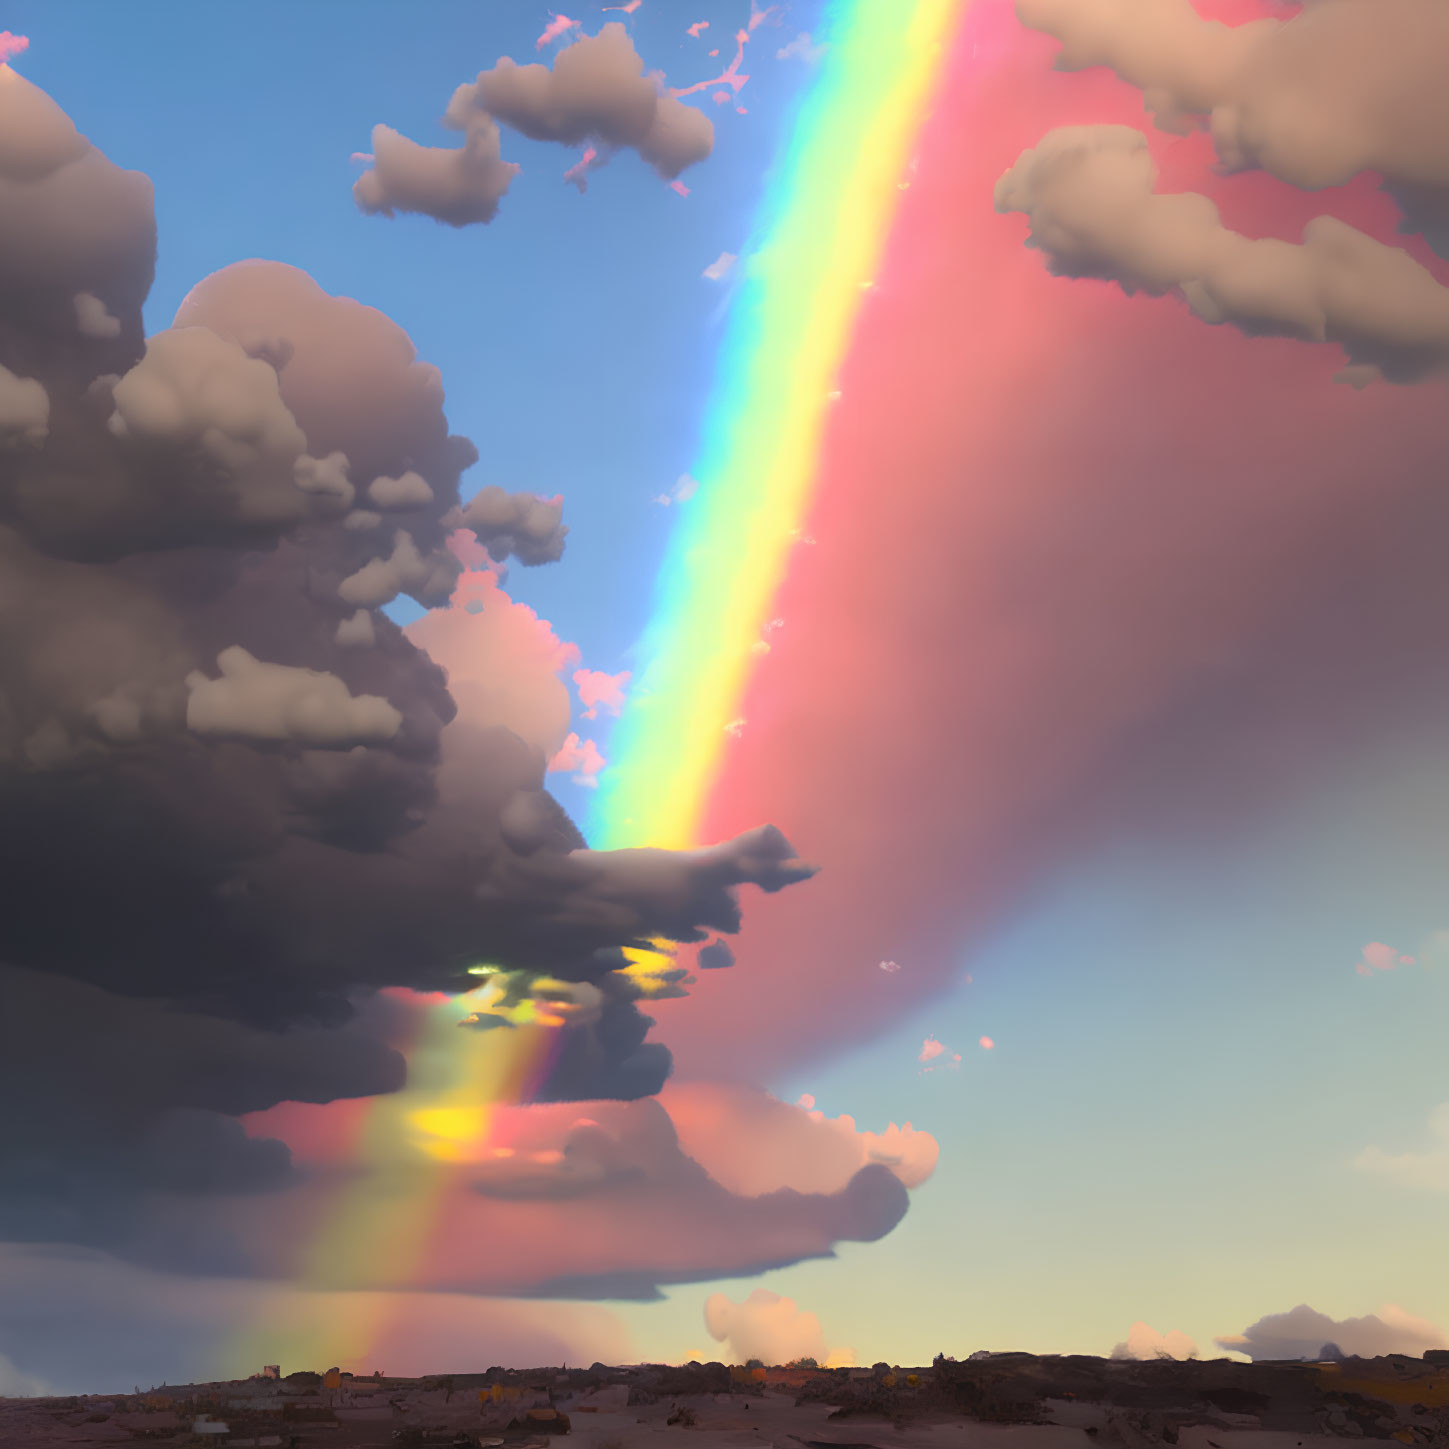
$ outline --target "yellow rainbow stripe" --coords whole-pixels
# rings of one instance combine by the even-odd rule
[[[970,0],[847,0],[832,6],[822,71],[808,95],[766,201],[760,237],[734,302],[706,421],[696,494],[682,507],[657,588],[653,617],[642,644],[646,666],[613,739],[611,767],[603,774],[588,834],[597,849],[639,844],[680,849],[697,844],[700,821],[773,603],[811,501],[820,447],[841,363],[848,353],[861,304],[877,272],[907,179],[911,154],[951,41]]]

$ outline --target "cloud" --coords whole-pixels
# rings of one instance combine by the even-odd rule
[[[1143,1360],[1167,1359],[1184,1360],[1198,1357],[1198,1347],[1187,1335],[1177,1330],[1171,1330],[1163,1336],[1145,1322],[1139,1321],[1132,1325],[1126,1341],[1116,1344],[1111,1353],[1111,1358]]]
[[[1336,1320],[1303,1304],[1287,1312],[1264,1316],[1241,1333],[1214,1339],[1220,1347],[1249,1356],[1252,1360],[1317,1359],[1324,1345],[1336,1344],[1346,1356],[1375,1357],[1397,1353],[1419,1358],[1425,1350],[1445,1347],[1444,1332],[1425,1319],[1418,1318],[1393,1305],[1387,1305],[1374,1314]]]
[[[1158,171],[1142,134],[1120,125],[1058,128],[1020,158],[996,185],[996,210],[1026,213],[1031,225],[1030,244],[1044,251],[1053,274],[1116,281],[1126,292],[1178,293],[1202,321],[1232,324],[1252,336],[1282,336],[1343,345],[1351,367],[1345,378],[1360,384],[1379,376],[1402,384],[1445,372],[1449,364],[1449,292],[1416,260],[1329,215],[1309,220],[1301,246],[1270,238],[1252,239],[1222,227],[1215,204],[1196,193],[1154,194]]]
[[[283,1272],[340,1182],[294,1174],[288,1143],[237,1118],[311,1101],[336,1124],[405,1098],[399,1044],[418,1023],[407,1004],[474,985],[467,967],[483,959],[516,975],[563,1025],[531,1088],[542,1101],[627,1099],[658,1090],[670,1068],[622,949],[655,940],[698,941],[739,928],[743,885],[776,891],[810,874],[780,831],[750,829],[703,851],[592,851],[544,786],[546,760],[566,735],[571,703],[561,673],[579,660],[531,611],[517,612],[491,572],[463,573],[446,545],[464,513],[498,557],[558,558],[563,534],[559,502],[486,492],[462,509],[458,483],[478,450],[448,430],[441,377],[390,318],[279,263],[243,261],[204,278],[183,300],[170,327],[144,339],[140,312],[153,276],[155,233],[149,181],[107,163],[42,91],[0,68],[0,351],[47,399],[46,433],[0,460],[0,660],[0,808],[4,809],[0,1092],[34,1105],[0,1125],[0,1236],[105,1248],[117,1257],[213,1275]],[[590,1239],[586,1219],[540,1223],[517,1280],[534,1293],[567,1273],[586,1283],[617,1269],[642,1293],[673,1275],[753,1263],[749,1223],[772,1230],[785,1259],[888,1230],[904,1209],[903,1187],[882,1168],[821,1199],[792,1196],[743,1207],[679,1153],[658,1107],[601,1123],[640,1130],[670,1187],[626,1208],[629,1224]],[[411,480],[406,532],[348,513],[354,480]],[[406,632],[371,608],[402,588],[442,607]],[[93,296],[120,326],[86,336],[74,299]],[[688,1211],[672,1242],[662,1228],[680,1201],[709,1220],[699,1239]],[[541,1152],[557,1146],[549,1119],[518,1129]],[[36,392],[22,389],[33,435]],[[577,1240],[560,1260],[558,1233]]]
[[[327,672],[260,662],[238,645],[217,655],[221,677],[213,680],[198,672],[188,676],[187,727],[201,735],[236,736],[265,741],[290,741],[315,746],[346,749],[358,744],[377,744],[396,737],[404,717],[384,698],[372,695],[352,696],[342,680]]]
[[[717,940],[700,947],[696,959],[699,970],[727,969],[735,965],[735,955],[728,943],[722,940]]]
[[[715,261],[705,268],[702,274],[703,278],[713,281],[720,281],[732,270],[738,259],[736,255],[723,250]]]
[[[571,19],[564,14],[551,14],[551,18],[535,42],[535,49],[540,50],[553,41],[579,27],[580,22]]]
[[[565,773],[572,772],[574,783],[591,787],[597,786],[597,778],[605,766],[606,761],[593,740],[583,740],[575,733],[570,733],[554,756],[549,761],[549,771]]]
[[[374,508],[388,510],[408,510],[425,506],[433,501],[432,489],[421,475],[411,470],[396,478],[384,477],[375,478],[368,486],[367,495]]]
[[[1364,947],[1360,960],[1355,967],[1357,974],[1368,976],[1377,971],[1385,971],[1393,969],[1399,965],[1415,965],[1415,958],[1401,954],[1394,948],[1381,943],[1370,943]]]
[[[697,38],[701,35],[703,31],[709,27],[710,21],[696,21],[687,28],[687,32],[692,38]]]
[[[120,319],[112,315],[101,300],[89,293],[81,292],[73,299],[78,329],[83,335],[98,339],[111,339],[119,336],[121,329]]]
[[[754,1289],[742,1302],[735,1302],[721,1292],[710,1295],[704,1306],[704,1323],[710,1336],[727,1345],[730,1363],[744,1363],[756,1358],[767,1365],[781,1365],[807,1356],[823,1364],[829,1356],[818,1316],[801,1310],[794,1300],[765,1289]]]
[[[932,1035],[925,1039],[917,1059],[923,1063],[930,1062],[943,1054],[946,1049],[944,1045]]]
[[[813,42],[810,32],[802,32],[776,52],[776,58],[782,60],[799,59],[809,66],[818,62],[828,49],[828,44],[823,42],[817,43]]]
[[[1420,1152],[1389,1153],[1374,1145],[1366,1146],[1354,1160],[1354,1166],[1362,1171],[1377,1175],[1406,1188],[1449,1194],[1449,1102],[1435,1107],[1429,1115],[1428,1126],[1431,1145]]]
[[[1024,23],[1063,41],[1058,67],[1073,70],[1103,64],[1140,89],[1159,125],[1179,132],[1198,119],[1209,127],[1220,158],[1229,169],[1259,167],[1296,186],[1315,190],[1344,184],[1363,171],[1380,173],[1407,209],[1406,225],[1442,245],[1449,193],[1449,160],[1440,141],[1449,122],[1449,107],[1440,80],[1449,48],[1449,17],[1435,0],[1388,0],[1370,7],[1350,0],[1324,0],[1289,20],[1264,19],[1233,27],[1199,17],[1187,0],[1165,0],[1147,9],[1125,0],[1019,0],[1016,10]]]
[[[575,671],[572,677],[587,719],[596,719],[601,708],[611,715],[618,716],[624,707],[624,691],[631,677],[630,671],[625,671],[612,675],[599,671],[581,669]]]
[[[528,567],[556,561],[562,556],[567,528],[561,523],[562,505],[560,497],[548,500],[526,493],[508,493],[495,485],[488,485],[478,491],[454,517],[456,526],[470,529],[496,562],[500,562],[512,556]]]
[[[713,149],[713,126],[706,116],[656,88],[622,22],[606,23],[595,37],[582,37],[556,54],[551,68],[536,64],[520,66],[507,57],[455,92],[446,110],[446,123],[462,130],[470,127],[479,116],[491,117],[532,139],[576,146],[591,142],[602,150],[634,149],[664,180],[673,180],[689,167],[707,158]]]
[[[674,503],[684,503],[698,491],[699,482],[688,473],[680,475],[671,491],[655,496],[654,503],[667,507]]]
[[[338,584],[337,595],[348,604],[377,609],[406,593],[428,608],[439,603],[450,595],[457,579],[459,566],[453,554],[441,547],[424,556],[420,551],[411,533],[400,530],[394,534],[391,553],[370,559]]]
[[[5,30],[0,32],[0,66],[29,48],[29,37],[17,35]]]
[[[0,366],[0,449],[24,446],[36,447],[44,442],[49,432],[49,398],[44,386],[33,378],[23,378]]]
[[[859,1130],[853,1117],[827,1118],[823,1112],[788,1104],[755,1089],[714,1084],[672,1082],[661,1095],[685,1151],[730,1190],[746,1196],[789,1188],[799,1191],[832,1192],[841,1190],[861,1168],[873,1164],[886,1167],[908,1188],[918,1187],[933,1174],[940,1150],[930,1133],[891,1123],[882,1134]]]
[[[391,218],[400,212],[424,215],[455,228],[491,222],[520,167],[501,159],[501,139],[497,125],[487,116],[475,116],[465,128],[465,141],[461,148],[428,148],[379,123],[372,131],[372,164],[353,184],[353,196],[360,210],[369,215],[380,214]]]

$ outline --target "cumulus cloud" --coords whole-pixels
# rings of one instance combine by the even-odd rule
[[[370,559],[338,584],[337,595],[348,604],[377,609],[405,592],[427,608],[449,597],[457,578],[459,566],[453,554],[441,547],[423,555],[410,532],[398,531],[394,535],[391,553]]]
[[[575,783],[591,788],[597,786],[598,777],[607,762],[592,738],[581,740],[577,733],[570,733],[550,760],[548,767],[550,772],[571,773]]]
[[[1407,1188],[1438,1193],[1449,1193],[1449,1102],[1435,1107],[1428,1116],[1428,1132],[1431,1144],[1422,1150],[1397,1153],[1388,1152],[1375,1145],[1366,1146],[1354,1159],[1355,1167]]]
[[[1131,1326],[1126,1340],[1115,1345],[1110,1356],[1115,1359],[1154,1360],[1159,1359],[1185,1360],[1198,1357],[1198,1348],[1190,1337],[1178,1330],[1171,1330],[1164,1335],[1159,1333],[1145,1322],[1139,1321]]]
[[[729,1190],[745,1195],[781,1190],[831,1192],[840,1190],[862,1167],[873,1164],[885,1167],[908,1188],[918,1187],[932,1175],[939,1157],[939,1145],[930,1133],[892,1123],[881,1134],[859,1129],[850,1115],[828,1118],[822,1111],[784,1102],[755,1089],[711,1084],[672,1082],[662,1095],[684,1150]]]
[[[630,671],[623,671],[613,675],[600,671],[581,669],[572,674],[581,704],[585,705],[584,718],[595,719],[600,709],[616,716],[621,713],[624,703],[624,691],[631,677]]]
[[[22,378],[0,365],[0,447],[38,446],[45,441],[49,430],[49,397],[43,385],[33,378]]]
[[[85,336],[98,339],[111,339],[119,336],[121,329],[120,319],[109,312],[102,300],[89,293],[77,293],[73,300],[78,330]]]
[[[400,1084],[382,988],[459,992],[479,959],[603,993],[604,1005],[571,1021],[536,1090],[544,1099],[626,1097],[658,1089],[671,1060],[638,1007],[645,991],[621,976],[622,947],[659,939],[697,940],[738,927],[742,885],[775,890],[808,874],[779,832],[748,832],[705,852],[592,852],[544,786],[546,760],[567,733],[570,699],[561,672],[579,661],[532,614],[525,629],[493,577],[461,587],[436,626],[443,663],[425,653],[431,616],[414,636],[371,614],[372,648],[358,648],[362,611],[402,587],[440,603],[457,582],[458,564],[445,548],[474,446],[448,432],[441,378],[391,319],[281,264],[242,261],[203,280],[183,299],[171,327],[144,341],[140,317],[155,262],[150,183],[101,158],[48,97],[12,72],[0,71],[0,351],[49,398],[46,436],[0,459],[0,653],[7,683],[0,713],[0,870],[7,882],[0,959],[46,987],[6,985],[3,1059],[26,1064],[8,1096],[48,1103],[0,1136],[0,1218],[16,1231],[71,1242],[108,1242],[142,1258],[167,1234],[167,1196],[206,1197],[216,1233],[175,1238],[189,1266],[230,1264],[237,1225],[292,1199],[287,1154],[275,1139],[240,1131],[235,1117],[311,1091],[318,1102],[395,1091]],[[562,539],[559,504],[487,497],[476,521],[497,547],[536,560],[557,557]],[[351,479],[406,478],[422,478],[406,533],[344,526]],[[883,1222],[900,1201],[869,1181],[844,1203],[805,1213],[804,1249],[826,1251],[836,1223]],[[120,329],[109,338],[83,335],[74,299],[101,298]],[[322,1064],[355,1053],[363,1065],[299,1083],[298,1050]],[[78,1062],[97,1065],[74,1098],[44,1089],[50,1071],[79,1081]],[[46,1023],[64,1024],[66,1051],[26,1054]],[[447,652],[462,619],[477,660]],[[73,1127],[77,1103],[109,1130],[88,1134]],[[141,1043],[165,1072],[137,1071]],[[97,993],[80,1003],[59,997],[63,985]]]
[[[561,558],[568,529],[562,522],[562,499],[544,499],[530,493],[509,493],[495,485],[487,485],[478,491],[454,516],[455,525],[472,531],[494,561],[501,562],[513,556],[527,567],[556,561]]]
[[[602,151],[632,148],[666,180],[677,178],[686,168],[707,158],[713,149],[713,125],[702,113],[661,92],[649,75],[623,24],[610,21],[593,37],[583,37],[556,54],[551,68],[538,64],[519,66],[508,57],[455,91],[445,115],[446,124],[465,130],[481,116],[491,117],[532,139],[577,146],[591,141]]]
[[[354,614],[338,623],[333,639],[340,647],[369,647],[377,641],[372,613],[365,609],[358,609]]]
[[[6,63],[29,48],[29,37],[17,35],[9,31],[0,31],[0,66]]]
[[[1336,1320],[1303,1304],[1287,1312],[1264,1316],[1241,1333],[1218,1338],[1214,1341],[1222,1348],[1245,1354],[1254,1360],[1317,1359],[1326,1344],[1336,1344],[1345,1356],[1373,1357],[1396,1353],[1418,1358],[1425,1350],[1445,1347],[1444,1332],[1430,1321],[1411,1315],[1395,1305],[1385,1305],[1378,1313]]]
[[[768,1365],[781,1365],[807,1356],[823,1364],[829,1356],[818,1316],[800,1309],[796,1301],[765,1289],[755,1289],[740,1303],[719,1292],[711,1295],[704,1305],[704,1325],[713,1339],[727,1344],[731,1362],[744,1363],[755,1358]]]
[[[216,660],[221,676],[214,680],[196,671],[188,677],[187,726],[198,735],[240,736],[256,740],[289,741],[328,748],[349,748],[354,745],[385,742],[398,735],[403,715],[382,697],[371,695],[352,696],[342,680],[327,672],[261,662],[238,645],[222,651]]]
[[[1079,126],[1056,129],[1020,158],[996,185],[996,210],[1026,213],[1031,225],[1030,244],[1043,251],[1054,274],[1115,280],[1125,291],[1180,295],[1206,323],[1231,323],[1250,335],[1284,336],[1342,345],[1349,359],[1346,380],[1362,383],[1380,376],[1396,382],[1415,382],[1449,367],[1449,291],[1407,253],[1379,242],[1332,216],[1318,216],[1307,224],[1301,246],[1271,238],[1251,239],[1223,227],[1215,204],[1196,193],[1156,194],[1157,169],[1141,133],[1124,126]]]
[[[389,510],[404,510],[422,507],[433,501],[432,489],[421,475],[411,470],[396,478],[384,477],[375,478],[368,487],[367,496],[375,508]]]
[[[353,184],[353,197],[362,212],[393,217],[399,212],[425,215],[455,228],[491,222],[519,167],[501,159],[501,139],[498,126],[482,114],[469,121],[463,147],[426,147],[380,123],[372,131],[372,164]]]

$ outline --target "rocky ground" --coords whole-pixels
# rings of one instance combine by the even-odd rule
[[[131,1443],[355,1449],[455,1446],[459,1449],[567,1449],[561,1438],[580,1449],[1075,1449],[1169,1444],[1182,1449],[1317,1449],[1343,1439],[1449,1447],[1449,1353],[1424,1360],[1399,1356],[1332,1363],[1126,1362],[1085,1357],[994,1354],[913,1369],[878,1365],[873,1370],[751,1369],[706,1365],[507,1371],[422,1379],[368,1378],[300,1372],[287,1377],[172,1387],[121,1397],[0,1399],[0,1446],[10,1449]]]

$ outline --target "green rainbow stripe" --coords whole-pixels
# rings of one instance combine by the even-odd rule
[[[951,39],[971,0],[839,0],[829,9],[826,56],[769,189],[743,284],[733,303],[705,427],[696,494],[682,507],[658,582],[651,623],[641,643],[645,667],[617,729],[588,828],[594,848],[645,845],[678,848],[696,845],[699,825],[775,597],[811,501],[820,447],[839,369],[850,347],[861,302],[877,272],[892,226],[911,154]]]

